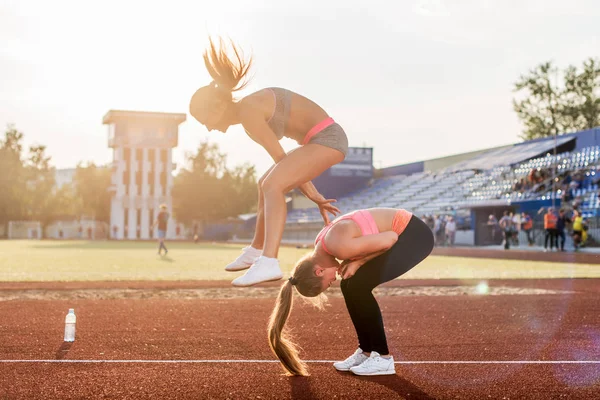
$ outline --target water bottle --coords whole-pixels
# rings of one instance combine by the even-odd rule
[[[70,308],[68,313],[65,319],[65,326],[64,341],[67,342],[74,342],[75,338],[76,322],[76,316],[74,312],[74,309]]]

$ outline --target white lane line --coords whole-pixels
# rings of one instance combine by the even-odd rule
[[[89,363],[145,363],[149,364],[154,363],[158,364],[195,363],[279,363],[279,360],[79,360],[75,359],[65,360],[42,359],[38,360],[26,359],[16,359],[14,360],[0,360],[0,363]],[[433,361],[396,361],[395,364],[600,364],[600,360],[517,360],[495,361],[485,361],[487,360],[477,361],[473,360],[469,361]],[[336,362],[335,360],[302,360],[307,363],[331,363]]]

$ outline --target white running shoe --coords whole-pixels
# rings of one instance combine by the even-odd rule
[[[336,370],[341,371],[350,371],[350,368],[354,367],[359,365],[369,358],[368,356],[363,353],[362,349],[358,348],[353,355],[352,355],[345,360],[344,361],[336,362],[333,365]]]
[[[251,286],[259,283],[271,281],[280,280],[283,276],[282,272],[279,266],[279,261],[275,258],[271,258],[263,256],[260,256],[248,270],[245,274],[233,280],[231,285],[240,287]]]
[[[375,352],[371,352],[370,357],[362,363],[360,365],[350,368],[351,372],[357,375],[365,376],[386,375],[392,375],[396,373],[395,370],[394,360],[393,357],[385,358],[381,357],[379,353]]]
[[[236,260],[226,266],[225,270],[230,272],[239,271],[249,268],[256,260],[261,254],[263,250],[256,249],[250,246],[249,246],[242,249],[242,254],[236,258]]]

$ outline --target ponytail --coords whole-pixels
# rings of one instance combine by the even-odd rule
[[[214,81],[213,85],[219,88],[224,92],[229,94],[231,100],[231,93],[243,89],[249,82],[248,73],[253,61],[251,56],[246,62],[241,50],[236,47],[232,40],[230,40],[230,46],[233,53],[233,57],[229,57],[225,48],[225,42],[220,36],[218,49],[212,38],[209,37],[210,46],[203,54],[204,61],[207,69]]]
[[[268,326],[268,333],[269,343],[272,350],[277,356],[286,372],[291,375],[308,376],[308,372],[306,364],[300,360],[298,353],[298,348],[284,327],[291,311],[293,302],[292,293],[292,282],[286,281],[282,286],[278,295],[275,306],[270,318]]]

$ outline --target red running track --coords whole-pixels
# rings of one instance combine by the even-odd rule
[[[265,362],[235,363],[90,363],[0,362],[0,399],[34,398],[53,399],[99,398],[144,399],[214,398],[219,399],[308,399],[357,398],[380,399],[398,398],[415,399],[553,399],[557,398],[592,399],[600,397],[600,363],[550,363],[557,361],[600,361],[600,330],[599,279],[567,280],[489,281],[489,287],[538,288],[557,291],[544,294],[414,296],[387,296],[378,298],[384,314],[390,348],[397,361],[474,361],[470,364],[412,363],[398,364],[396,376],[365,378],[335,371],[329,363],[310,363],[311,377],[286,377],[278,364]],[[0,360],[273,360],[266,339],[266,323],[275,298],[183,298],[79,299],[75,296],[69,300],[20,300],[0,301]],[[332,297],[328,309],[323,313],[297,300],[290,322],[306,360],[335,360],[347,357],[356,347],[355,336],[341,297]],[[77,339],[70,347],[61,343],[65,312],[72,306],[78,314]],[[165,282],[155,285],[167,289],[221,286],[223,297],[235,290],[223,282]],[[385,287],[410,287],[431,286],[466,285],[464,281],[416,281],[398,280]],[[107,287],[107,283],[58,284],[68,298],[71,289],[88,286]],[[53,289],[52,284],[20,284],[14,295],[33,288]],[[153,288],[153,283],[127,282],[113,286]],[[484,363],[484,362],[541,361],[549,363]],[[12,285],[2,284],[3,294]]]

